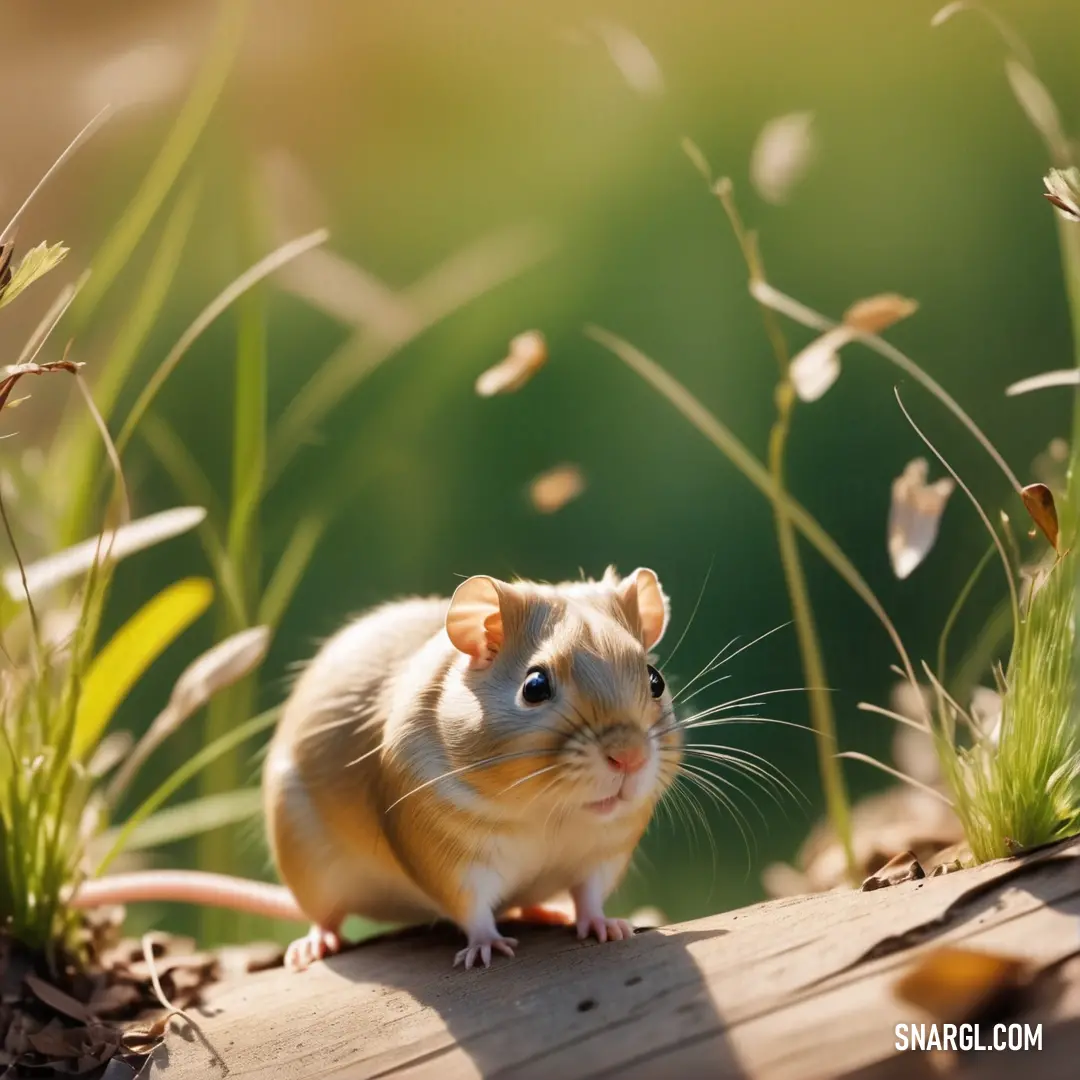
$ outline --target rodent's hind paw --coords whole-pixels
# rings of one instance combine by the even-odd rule
[[[608,941],[619,941],[631,938],[634,934],[634,927],[627,919],[609,918],[602,916],[578,918],[576,926],[578,938],[584,940],[591,936],[595,936],[601,943]]]
[[[286,968],[295,972],[303,971],[315,962],[337,953],[342,949],[342,941],[337,931],[317,926],[313,926],[307,935],[292,942],[285,951],[284,964]]]
[[[519,943],[517,939],[506,937],[496,934],[491,935],[485,934],[481,936],[470,937],[469,944],[456,954],[453,967],[463,965],[466,970],[473,968],[479,959],[485,968],[490,967],[492,956],[492,948],[510,957],[514,956],[514,949]]]

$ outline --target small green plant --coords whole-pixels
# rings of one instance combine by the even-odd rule
[[[824,690],[824,667],[795,538],[800,533],[867,604],[890,636],[900,659],[899,673],[922,697],[921,681],[892,621],[848,557],[787,490],[784,481],[784,454],[795,400],[816,401],[840,373],[839,349],[860,342],[924,387],[962,423],[994,461],[1023,506],[1054,548],[1054,562],[1027,571],[1019,565],[1020,544],[1004,511],[998,527],[898,401],[914,430],[952,477],[927,487],[925,460],[913,461],[894,487],[897,549],[889,551],[898,576],[906,577],[926,554],[937,535],[937,519],[954,484],[964,489],[994,541],[961,592],[942,632],[937,673],[924,663],[921,670],[934,705],[912,718],[870,705],[860,706],[916,727],[935,743],[950,803],[962,823],[973,857],[979,862],[1071,835],[1080,830],[1080,739],[1075,618],[1080,581],[1069,557],[1080,521],[1080,397],[1077,406],[1067,485],[1057,493],[1042,485],[1023,486],[987,436],[948,392],[910,358],[879,335],[882,329],[913,312],[915,304],[890,294],[858,302],[837,323],[779,291],[767,281],[756,235],[743,224],[729,179],[714,180],[704,153],[686,139],[684,149],[725,209],[748,269],[750,293],[763,310],[768,338],[781,370],[776,392],[777,416],[770,439],[766,466],[684,386],[627,342],[595,326],[586,332],[654,386],[771,501],[810,699],[811,720],[817,732],[822,778],[830,821],[847,855],[849,876],[854,880],[848,801],[837,757],[866,761],[906,781],[911,779],[863,753],[836,751],[832,711]],[[1050,94],[1034,74],[1030,54],[1015,33],[995,15],[971,2],[952,3],[933,20],[937,26],[963,9],[978,10],[998,28],[1012,53],[1006,65],[1008,79],[1025,113],[1043,135],[1055,166],[1046,178],[1047,198],[1056,206],[1076,349],[1076,368],[1025,381],[1010,392],[1056,385],[1080,386],[1080,173]],[[1000,556],[1009,594],[954,676],[945,667],[948,636],[978,577],[995,553]],[[986,718],[968,704],[976,682],[993,668],[1000,701],[998,715]],[[815,331],[820,336],[792,359],[778,314]],[[1012,644],[1006,666],[992,660],[1011,628]],[[804,141],[808,127],[803,117],[797,132]],[[898,505],[897,491],[904,491],[910,505]],[[1022,598],[1020,580],[1026,572],[1029,586]]]
[[[114,520],[92,539],[28,565],[20,559],[16,531],[0,487],[0,517],[15,560],[0,581],[0,636],[5,664],[0,677],[0,931],[53,960],[75,954],[77,921],[69,902],[83,875],[102,871],[138,827],[152,824],[152,813],[177,786],[173,777],[147,798],[103,845],[118,797],[153,750],[216,692],[258,665],[265,653],[267,635],[223,643],[187,668],[162,715],[129,754],[120,733],[105,734],[119,704],[153,661],[210,606],[214,590],[206,579],[184,579],[149,600],[103,647],[97,645],[98,629],[116,561],[195,527],[205,515],[199,507],[180,508],[131,522],[119,459],[76,363],[66,359],[44,363],[28,359],[0,370],[0,416],[11,416],[13,390],[23,377],[65,372],[74,377],[104,442],[115,481],[107,515]],[[57,265],[60,259],[41,259],[37,248],[25,257],[9,280],[27,286]],[[32,339],[23,355],[37,356],[47,344],[51,322]],[[189,807],[203,828],[221,824],[221,806],[213,817]],[[204,762],[231,748],[232,739],[205,750]],[[248,734],[271,717],[241,726]],[[77,581],[74,597],[63,588]],[[111,783],[104,781],[120,765]]]

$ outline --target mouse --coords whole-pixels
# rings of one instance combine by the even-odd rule
[[[454,966],[488,968],[495,954],[514,956],[520,942],[500,931],[496,921],[514,910],[560,918],[542,905],[556,895],[569,893],[577,937],[619,942],[634,933],[629,922],[605,914],[605,902],[622,879],[660,800],[675,780],[684,748],[670,690],[652,655],[670,620],[670,603],[655,572],[643,566],[624,577],[612,565],[601,577],[553,584],[475,574],[462,582],[449,598],[415,597],[384,603],[345,623],[302,668],[287,697],[263,765],[262,788],[267,835],[281,886],[195,871],[142,871],[86,881],[72,900],[81,908],[154,899],[212,904],[310,923],[310,930],[286,949],[285,966],[298,971],[343,949],[341,925],[350,914],[399,925],[449,919],[466,939],[453,958]]]

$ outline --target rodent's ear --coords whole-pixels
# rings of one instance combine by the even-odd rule
[[[471,658],[471,666],[476,669],[486,668],[493,662],[504,641],[505,631],[502,607],[509,586],[489,576],[472,576],[457,588],[451,600],[445,623],[447,633],[454,647]]]
[[[620,602],[631,618],[639,626],[644,647],[647,653],[659,643],[666,629],[670,614],[668,600],[654,571],[643,567],[635,570],[620,583],[616,591]]]

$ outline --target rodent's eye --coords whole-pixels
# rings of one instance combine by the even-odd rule
[[[550,679],[545,669],[537,667],[530,670],[527,675],[522,687],[522,695],[527,704],[538,704],[550,699],[554,693]]]
[[[665,681],[663,677],[657,669],[650,664],[647,667],[649,678],[650,690],[652,698],[659,698],[664,693],[665,687]]]

